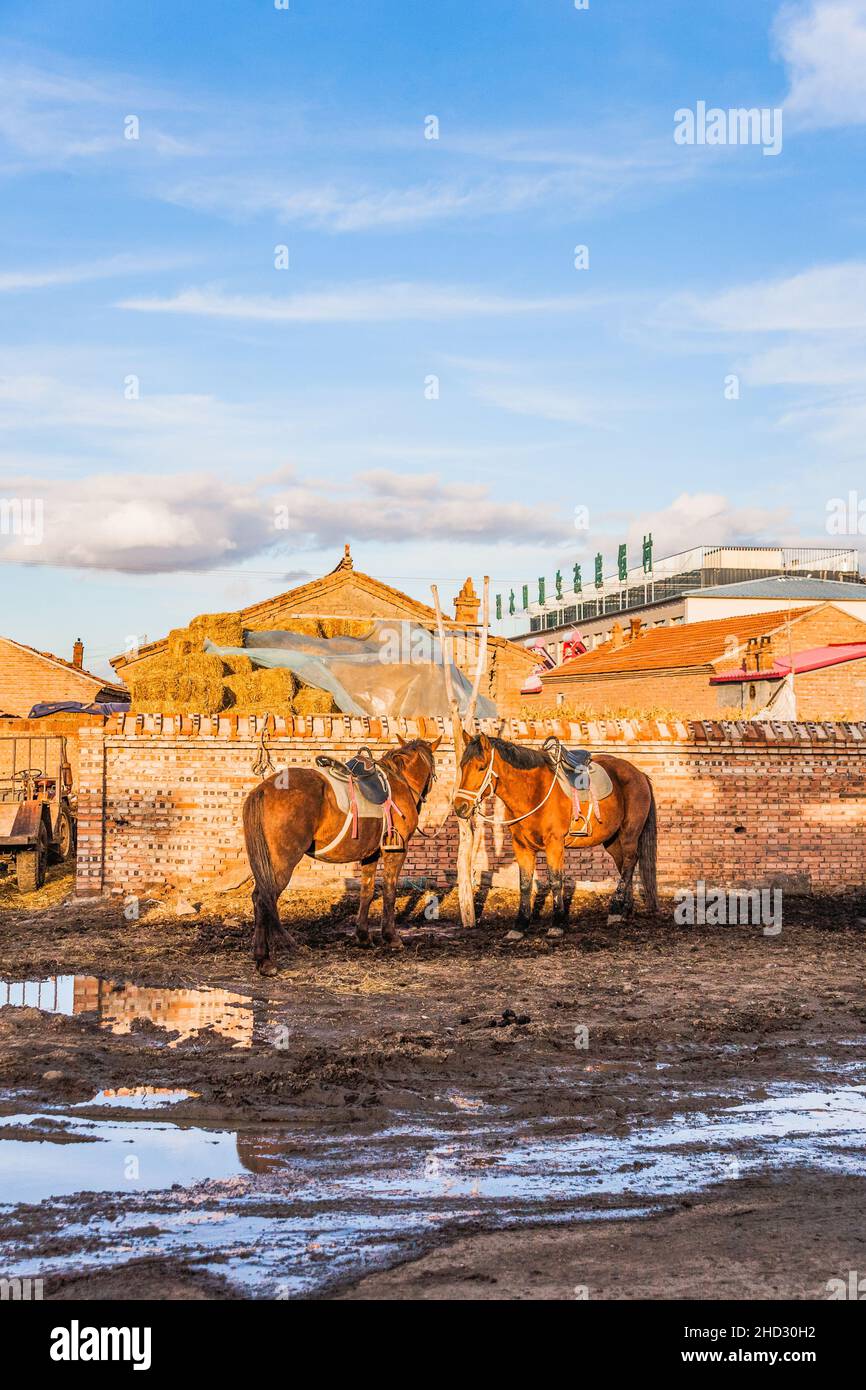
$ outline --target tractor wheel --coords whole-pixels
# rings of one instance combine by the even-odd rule
[[[56,830],[56,842],[51,851],[51,858],[53,862],[65,862],[73,853],[75,841],[74,826],[72,816],[68,808],[64,807],[60,810]]]
[[[16,874],[19,891],[23,893],[35,892],[43,886],[45,880],[48,850],[48,835],[43,822],[40,826],[37,848],[19,851],[16,856]]]

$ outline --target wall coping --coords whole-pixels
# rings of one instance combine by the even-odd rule
[[[554,719],[511,719],[474,719],[472,730],[516,741],[541,741],[552,734],[571,745],[646,744],[749,748],[799,745],[822,746],[831,743],[866,747],[866,722],[720,721],[604,720],[579,722]],[[317,740],[358,745],[365,742],[420,737],[430,740],[440,737],[451,743],[451,723],[441,716],[412,719],[339,715],[287,716],[265,714],[237,715],[126,714],[113,715],[104,726],[81,726],[79,737],[88,740],[111,738],[246,741],[267,736],[274,739]]]

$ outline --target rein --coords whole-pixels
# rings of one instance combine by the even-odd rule
[[[454,794],[453,800],[463,796],[474,804],[474,813],[481,822],[505,825],[513,825],[533,815],[541,809],[549,798],[557,781],[556,771],[553,772],[551,784],[540,803],[529,811],[519,816],[498,822],[495,817],[483,814],[479,808],[481,801],[489,790],[496,796],[499,775],[494,769],[495,750],[491,747],[491,757],[482,782],[475,791],[459,788]]]

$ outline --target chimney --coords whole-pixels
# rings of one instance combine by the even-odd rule
[[[630,620],[630,640],[633,641],[637,639],[641,634],[642,626],[642,620],[638,617],[632,617]]]
[[[83,643],[80,637],[76,639],[73,646],[72,659],[72,663],[75,668],[80,670],[83,669],[84,649]]]
[[[618,620],[612,626],[610,637],[610,642],[613,650],[619,650],[624,644],[624,634],[623,629]]]
[[[480,602],[479,597],[475,590],[471,577],[467,578],[459,593],[454,599],[455,615],[455,621],[462,624],[477,625],[479,621],[479,614]]]

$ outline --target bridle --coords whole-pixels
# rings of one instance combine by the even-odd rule
[[[496,796],[499,775],[494,768],[495,749],[491,746],[490,760],[481,783],[478,788],[474,790],[459,788],[455,791],[452,800],[456,801],[458,797],[464,797],[473,804],[473,813],[481,822],[509,825],[517,823],[533,815],[542,808],[550,796],[557,781],[556,773],[553,772],[551,784],[540,803],[529,811],[519,816],[501,821],[495,817],[484,815],[479,808],[481,802],[489,790]]]

